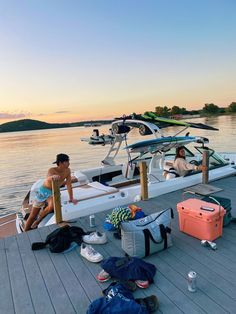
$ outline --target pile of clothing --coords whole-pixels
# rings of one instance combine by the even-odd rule
[[[108,214],[105,220],[105,222],[103,226],[105,230],[112,231],[119,229],[120,223],[124,221],[133,220],[141,218],[143,218],[145,215],[141,208],[135,205],[132,204],[128,206],[119,206],[113,209],[111,213],[112,214]]]
[[[114,281],[109,285],[107,289],[103,290],[103,297],[97,299],[91,303],[86,314],[121,314],[125,313],[134,314],[147,314],[152,313],[158,309],[159,305],[158,299],[155,295],[147,296],[149,297],[135,299],[132,292],[135,291],[135,287],[146,288],[152,283],[156,272],[156,268],[155,265],[146,262],[141,259],[134,257],[110,257],[101,262],[102,271],[98,274],[97,278],[100,282],[104,282],[112,278]]]
[[[147,281],[152,284],[156,272],[156,268],[153,264],[146,262],[139,258],[126,256],[128,257],[110,257],[106,259],[101,262],[101,266],[104,271],[110,275],[110,277],[125,281],[134,281],[138,280]],[[99,274],[97,278],[100,282],[99,278]]]
[[[154,295],[145,298],[141,298],[135,299],[133,296],[132,292],[128,290],[125,286],[119,283],[112,283],[107,289],[103,290],[103,297],[97,299],[91,303],[87,311],[87,314],[122,314],[126,313],[133,314],[147,314],[155,312],[159,306],[158,298]]]

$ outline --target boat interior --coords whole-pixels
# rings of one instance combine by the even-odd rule
[[[154,154],[147,153],[134,157],[130,160],[120,165],[110,166],[106,166],[81,172],[75,172],[75,176],[80,183],[95,182],[99,182],[107,186],[116,187],[120,187],[139,183],[140,179],[139,163],[144,161],[147,166],[147,173],[149,182],[158,182],[168,180],[164,174],[164,172],[169,170],[173,166],[176,150],[173,148],[166,152],[158,152]],[[197,165],[201,165],[202,159],[203,149],[209,149],[209,170],[225,166],[230,163],[229,162],[209,148],[198,146],[194,146],[191,150],[185,146],[186,159],[191,163]],[[196,171],[191,171],[187,176],[197,173]]]

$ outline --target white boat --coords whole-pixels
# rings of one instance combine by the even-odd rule
[[[68,201],[68,194],[66,188],[61,187],[61,198],[62,216],[64,221],[68,221],[109,209],[139,201],[141,197],[140,175],[139,166],[140,162],[145,162],[147,166],[148,188],[148,196],[151,198],[177,190],[191,186],[202,182],[202,172],[194,172],[184,177],[178,177],[172,178],[164,176],[164,170],[171,166],[174,160],[176,147],[184,145],[185,147],[187,161],[197,164],[201,164],[202,158],[203,150],[209,150],[209,181],[211,181],[236,174],[236,153],[225,153],[219,154],[207,146],[208,140],[202,137],[188,136],[179,136],[180,131],[176,135],[164,137],[163,129],[163,123],[169,125],[176,124],[185,128],[182,131],[189,127],[197,127],[214,130],[214,128],[200,124],[185,122],[159,118],[160,123],[157,125],[158,118],[150,119],[145,115],[139,119],[135,119],[135,117],[123,118],[112,123],[112,129],[114,137],[107,154],[99,167],[83,170],[75,171],[74,176],[76,179],[73,185],[73,193],[75,198],[79,200],[78,204],[74,205]],[[16,223],[17,231],[21,232],[20,226],[28,217],[31,207],[34,189],[31,189],[24,200],[22,207],[17,215]],[[152,135],[152,139],[137,142],[127,146],[128,135],[132,130],[138,128],[140,135]],[[39,225],[39,227],[55,223],[55,214],[50,214],[43,219]],[[116,163],[118,153],[121,151],[123,145],[126,153],[126,162],[122,163]]]
[[[87,142],[91,145],[103,145],[103,146],[107,144],[112,144],[115,139],[115,137],[112,131],[112,129],[109,130],[109,134],[99,134],[99,130],[98,129],[94,129],[91,137],[81,138],[81,141],[83,141]]]

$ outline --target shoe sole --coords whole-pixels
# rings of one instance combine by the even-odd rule
[[[94,263],[98,263],[102,261],[103,259],[103,257],[99,258],[101,259],[96,260],[92,260],[90,259],[86,256],[84,256],[81,254],[82,257],[89,261]]]
[[[101,279],[101,278],[96,277],[99,282],[106,282],[110,280],[111,278],[111,276],[109,276],[109,277]]]
[[[135,282],[137,286],[138,287],[142,289],[145,289],[149,287],[149,284],[145,284],[143,285],[136,282]]]
[[[103,242],[105,241],[101,242],[98,242],[88,241],[83,240],[84,243],[89,244],[103,244],[107,243],[107,241]]]

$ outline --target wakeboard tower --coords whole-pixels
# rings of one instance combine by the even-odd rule
[[[208,141],[208,139],[201,137],[190,137],[188,132],[185,136],[176,136],[180,133],[190,127],[193,128],[212,130],[216,131],[217,129],[205,124],[181,121],[157,116],[154,112],[148,111],[143,114],[132,114],[127,116],[125,115],[114,120],[111,125],[112,133],[115,137],[113,142],[111,143],[111,147],[102,163],[105,165],[113,165],[115,164],[114,160],[120,149],[122,143],[125,142],[125,148],[127,152],[129,162],[132,162],[131,153],[139,153],[142,155],[148,152],[154,154],[157,152],[166,152],[172,148],[175,148],[193,142],[200,143],[203,147]],[[149,140],[136,142],[130,145],[127,144],[127,135],[134,128],[138,129],[140,136],[153,135],[154,138]],[[172,136],[165,136],[162,129],[169,127],[170,126],[179,126],[184,128]]]
[[[91,137],[85,138],[81,138],[81,141],[84,141],[91,145],[104,145],[109,144],[113,145],[115,141],[124,140],[126,135],[134,128],[138,128],[140,136],[144,136],[153,134],[155,138],[164,136],[161,129],[171,126],[182,126],[184,129],[178,133],[180,133],[189,127],[194,128],[209,130],[218,130],[218,129],[208,125],[201,123],[188,122],[167,118],[157,116],[153,111],[147,111],[142,114],[138,114],[134,113],[128,116],[124,115],[121,117],[117,118],[112,122],[112,126],[109,130],[109,134],[99,134],[99,129],[94,129]]]

